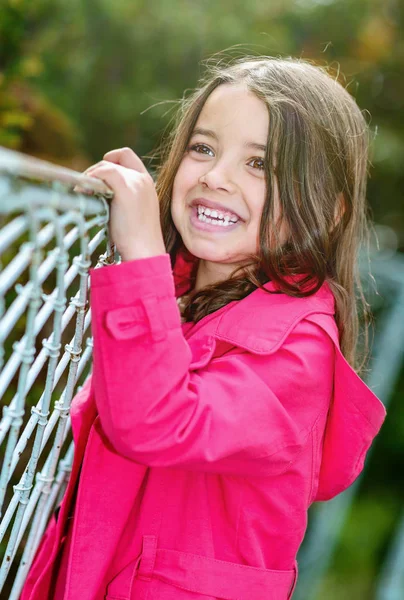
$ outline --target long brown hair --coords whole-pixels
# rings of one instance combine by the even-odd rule
[[[249,256],[246,264],[234,270],[227,280],[206,287],[188,296],[183,313],[186,320],[196,322],[233,300],[242,299],[258,287],[269,293],[262,285],[271,279],[281,291],[292,296],[303,297],[315,293],[326,279],[336,299],[336,321],[339,329],[341,349],[346,359],[358,373],[363,372],[368,353],[368,326],[372,317],[362,289],[359,273],[358,254],[363,242],[368,245],[371,222],[366,196],[369,136],[369,129],[363,113],[349,93],[326,68],[302,59],[262,57],[237,57],[228,62],[207,60],[205,74],[190,96],[181,100],[172,129],[163,141],[159,150],[161,158],[157,171],[156,186],[160,201],[161,223],[165,244],[173,265],[183,243],[171,217],[171,198],[174,179],[205,101],[215,88],[222,84],[243,84],[267,105],[270,118],[265,172],[267,193],[261,219],[257,254]],[[273,198],[275,181],[278,185],[281,213],[286,219],[290,235],[286,243],[281,244],[278,237],[279,226],[275,223]],[[365,323],[364,338],[359,356],[360,306]],[[302,275],[296,284],[284,277]]]

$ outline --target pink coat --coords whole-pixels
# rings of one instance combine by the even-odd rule
[[[352,484],[363,468],[365,456],[385,417],[385,407],[348,364],[339,348],[338,333],[334,315],[334,298],[326,282],[315,295],[303,299],[256,290],[239,302],[234,301],[194,324],[181,322],[176,298],[189,290],[189,277],[196,263],[185,253],[178,256],[173,274],[168,254],[90,270],[94,371],[72,403],[71,414],[75,453],[71,476],[57,519],[55,513],[41,542],[20,600],[79,600],[285,600],[291,597],[299,574],[296,556],[306,530],[308,509],[311,502],[329,500]],[[57,591],[49,593],[57,552],[62,556]],[[74,508],[74,520],[66,520]],[[276,290],[271,281],[264,287]]]

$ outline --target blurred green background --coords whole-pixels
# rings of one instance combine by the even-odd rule
[[[129,145],[141,156],[153,153],[184,91],[194,87],[203,70],[201,61],[227,49],[227,56],[255,55],[292,56],[306,58],[340,71],[340,78],[365,112],[373,134],[368,197],[382,247],[393,253],[404,250],[404,174],[402,166],[404,162],[404,3],[397,0],[251,0],[245,3],[238,0],[155,0],[151,2],[130,0],[0,0],[0,145],[27,153],[81,171],[100,159],[107,150]],[[403,371],[389,406],[389,417],[374,445],[374,460],[370,461],[319,597],[327,600],[372,598],[376,579],[395,530],[403,502],[402,468],[404,456],[404,375]]]

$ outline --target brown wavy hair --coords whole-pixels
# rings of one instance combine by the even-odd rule
[[[177,253],[183,244],[171,216],[171,199],[174,179],[205,101],[218,86],[224,84],[243,84],[267,105],[270,118],[265,165],[266,195],[259,229],[259,248],[256,254],[249,256],[244,264],[235,269],[227,280],[207,286],[186,296],[183,314],[185,320],[196,322],[233,300],[240,300],[259,287],[269,293],[262,285],[272,279],[280,292],[291,296],[302,297],[314,294],[326,279],[336,299],[336,321],[339,331],[341,349],[346,359],[358,373],[363,373],[368,354],[368,326],[372,316],[361,285],[358,262],[359,251],[365,242],[369,248],[370,219],[366,196],[368,168],[369,128],[363,113],[353,98],[328,68],[299,58],[246,57],[227,60],[205,60],[205,73],[189,97],[180,99],[173,124],[157,152],[160,159],[156,172],[156,187],[160,202],[161,223],[166,249],[174,266]],[[287,241],[281,245],[278,237],[279,227],[274,218],[274,186],[276,180],[279,191],[280,213],[286,218],[290,235]],[[363,343],[359,354],[360,307],[365,324]],[[301,276],[287,282],[285,276]]]

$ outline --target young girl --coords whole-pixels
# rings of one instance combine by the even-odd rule
[[[361,291],[356,258],[366,230],[367,125],[361,112],[346,90],[324,70],[304,60],[261,58],[239,59],[228,65],[214,65],[193,95],[184,101],[155,185],[139,157],[128,148],[110,152],[86,174],[102,179],[116,192],[111,208],[110,233],[122,257],[122,263],[90,271],[94,357],[92,374],[70,407],[76,452],[68,489],[41,542],[22,593],[22,600],[285,600],[294,594],[298,571],[296,556],[306,530],[308,507],[315,501],[328,500],[351,485],[363,468],[365,456],[384,419],[385,407],[359,377],[357,288]]]

